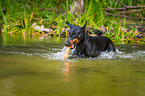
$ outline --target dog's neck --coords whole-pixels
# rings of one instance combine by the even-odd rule
[[[84,29],[83,33],[83,37],[81,41],[80,42],[82,45],[87,39],[88,41],[89,35],[87,33],[87,31],[86,33]]]

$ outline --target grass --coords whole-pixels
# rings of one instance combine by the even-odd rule
[[[84,14],[80,14],[79,12],[72,14],[69,12],[69,8],[70,4],[74,4],[74,0],[23,0],[0,0],[0,18],[1,16],[0,22],[3,22],[3,33],[5,36],[9,34],[17,34],[27,36],[38,36],[42,34],[43,32],[34,29],[32,26],[33,23],[37,23],[39,26],[43,25],[47,28],[49,28],[49,26],[56,28],[57,29],[52,32],[55,35],[59,33],[62,33],[62,28],[67,26],[65,21],[68,21],[73,24],[80,25],[78,26],[83,26],[86,20],[88,22],[86,26],[94,28],[96,29],[102,26],[106,26],[106,33],[105,35],[113,40],[114,42],[119,43],[127,43],[131,41],[133,42],[134,40],[134,36],[137,34],[133,28],[132,31],[129,27],[129,31],[125,32],[127,31],[121,29],[123,25],[125,29],[127,24],[128,25],[130,26],[131,22],[134,22],[133,20],[121,19],[116,17],[112,17],[106,16],[104,11],[103,8],[117,8],[122,7],[121,4],[117,3],[116,0],[84,0]],[[121,0],[119,1],[125,4],[125,5],[130,6],[145,5],[145,1],[143,0]],[[138,20],[139,21],[135,21],[138,24],[144,24],[144,21]],[[139,13],[144,16],[145,14],[143,10]],[[4,8],[6,12],[2,12],[2,8]],[[131,16],[135,16],[136,13],[132,13]],[[112,11],[112,13],[117,13],[114,11]],[[45,10],[48,9],[51,8],[51,10]],[[143,41],[145,41],[145,38],[143,38]],[[44,10],[41,9],[43,8]],[[58,10],[60,9],[61,11]]]

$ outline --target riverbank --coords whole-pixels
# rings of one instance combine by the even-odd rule
[[[104,1],[98,0],[99,1],[92,0],[83,2],[83,9],[80,9],[76,11],[72,9],[75,5],[77,1],[65,0],[58,1],[56,0],[52,0],[46,1],[48,0],[38,1],[29,1],[29,0],[26,2],[22,0],[11,0],[13,1],[6,0],[4,1],[0,0],[1,4],[0,8],[1,12],[0,16],[0,20],[2,28],[2,32],[3,36],[15,35],[19,35],[27,37],[40,36],[53,36],[66,37],[68,36],[67,31],[68,33],[69,29],[66,24],[66,20],[67,21],[75,25],[77,25],[82,26],[87,20],[87,26],[86,31],[91,35],[96,35],[96,32],[101,32],[106,36],[113,40],[116,43],[135,43],[133,42],[144,43],[145,41],[145,23],[144,19],[139,18],[141,17],[144,18],[145,14],[145,12],[144,14],[145,9],[143,5],[145,5],[144,1],[137,2],[139,1],[132,1],[134,0],[129,1],[119,0],[124,4],[125,4],[128,9],[124,9],[124,11],[120,10],[117,10],[122,7],[124,8],[120,3],[115,0],[108,1]],[[138,8],[136,9],[129,9],[128,6],[135,6]],[[112,17],[112,16],[106,14],[106,12],[112,14],[117,14]],[[136,17],[140,19],[130,19],[128,17]],[[120,17],[117,15],[121,15],[126,16],[125,18]],[[80,8],[82,7],[78,7],[76,8]],[[116,8],[116,10],[114,9],[112,8]],[[141,6],[141,8],[138,7]],[[79,6],[81,5],[76,5]]]

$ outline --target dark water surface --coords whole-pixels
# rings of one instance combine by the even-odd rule
[[[49,38],[51,37],[39,39],[35,38],[21,39],[21,37],[12,37],[7,39],[3,37],[0,42],[0,96],[145,96],[145,45],[115,45],[117,50],[117,54],[113,53],[102,53],[99,57],[95,58],[81,59],[82,58],[76,59],[71,59],[65,60],[62,56],[64,53],[65,48],[64,45],[65,39],[61,38]]]

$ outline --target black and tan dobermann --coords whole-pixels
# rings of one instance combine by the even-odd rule
[[[73,25],[67,22],[67,24],[71,29],[69,33],[69,37],[67,41],[66,40],[65,45],[68,47],[73,46],[71,47],[76,49],[75,50],[72,56],[73,57],[83,57],[81,58],[88,57],[96,57],[101,54],[99,53],[103,51],[108,52],[112,51],[116,52],[114,45],[111,40],[107,37],[103,36],[89,36],[85,31],[86,24],[82,27]],[[74,47],[75,46],[77,47]]]

